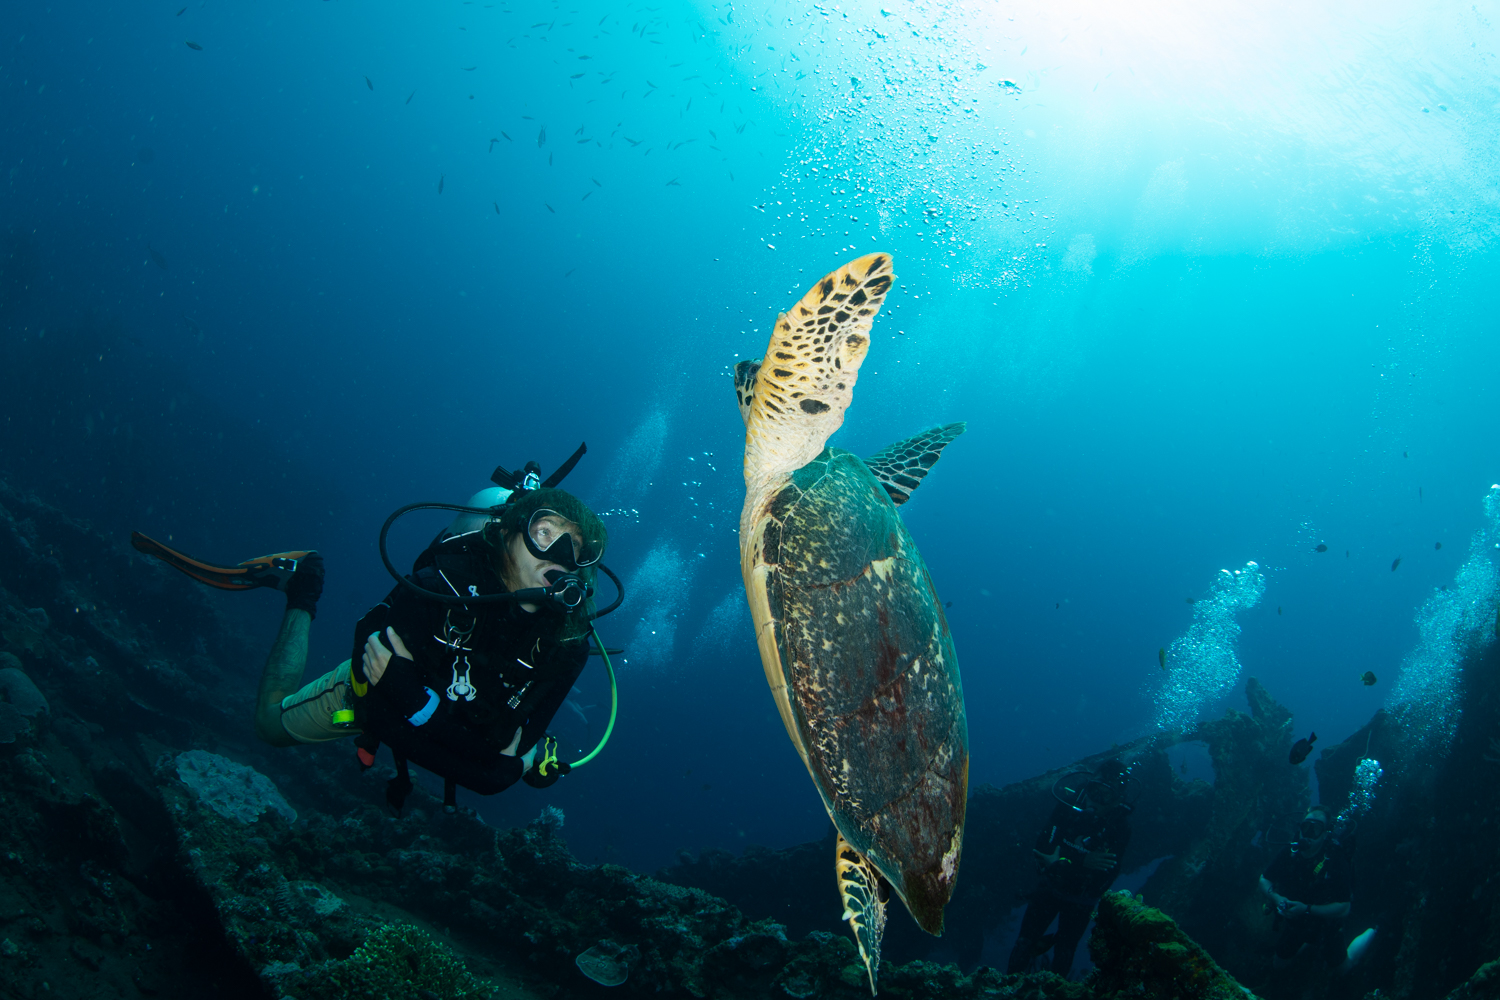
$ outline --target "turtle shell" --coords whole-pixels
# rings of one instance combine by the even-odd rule
[[[766,567],[767,606],[776,625],[776,648],[795,726],[809,771],[839,832],[890,881],[922,928],[939,934],[957,870],[967,794],[968,748],[959,666],[943,609],[928,572],[889,495],[862,460],[847,451],[827,448],[769,500],[761,555]]]

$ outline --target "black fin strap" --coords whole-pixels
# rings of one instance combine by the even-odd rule
[[[397,776],[387,783],[386,794],[386,800],[398,817],[401,815],[404,803],[413,789],[413,785],[410,779],[407,761],[404,756],[396,755]]]
[[[579,448],[561,465],[541,483],[542,488],[551,488],[557,486],[572,470],[587,450],[586,442],[580,444]]]

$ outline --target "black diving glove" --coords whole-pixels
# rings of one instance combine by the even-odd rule
[[[287,597],[287,610],[302,610],[307,612],[311,618],[316,618],[316,605],[323,591],[325,573],[323,557],[314,550],[298,561],[296,570],[283,587]]]
[[[392,707],[403,717],[408,719],[420,712],[429,704],[430,697],[415,663],[407,657],[392,655],[379,682],[375,687],[386,703]]]

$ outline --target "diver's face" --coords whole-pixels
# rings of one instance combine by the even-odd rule
[[[1298,843],[1300,853],[1311,855],[1315,855],[1322,850],[1326,842],[1328,834],[1327,823],[1321,814],[1311,813],[1305,817],[1300,826]]]
[[[556,563],[538,558],[531,553],[522,535],[518,533],[512,536],[508,544],[508,549],[515,578],[506,582],[509,589],[514,590],[534,588],[544,588],[550,586],[545,574],[550,571],[568,572],[565,568]]]

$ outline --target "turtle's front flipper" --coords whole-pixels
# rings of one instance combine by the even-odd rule
[[[841,918],[849,922],[870,981],[872,995],[876,994],[876,983],[880,957],[880,946],[886,922],[886,901],[889,896],[889,886],[873,865],[849,844],[840,833],[837,840],[836,855],[836,870],[839,888],[845,909]]]
[[[925,431],[913,437],[889,446],[864,461],[898,507],[907,500],[940,457],[943,448],[966,430],[966,422],[956,422]]]

